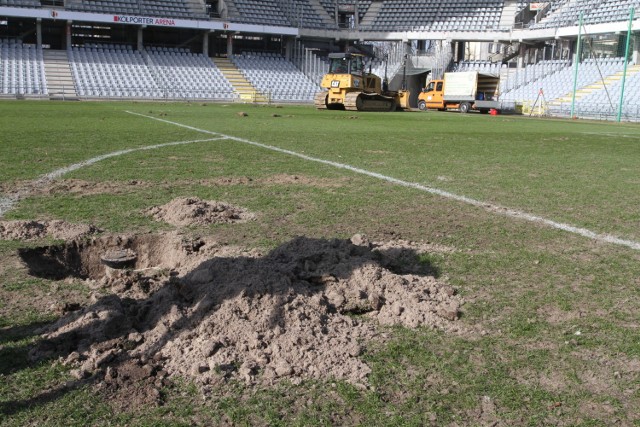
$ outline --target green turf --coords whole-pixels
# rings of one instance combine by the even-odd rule
[[[300,235],[316,238],[346,237],[362,232],[377,240],[401,238],[452,246],[455,252],[430,255],[427,261],[466,298],[460,323],[473,333],[462,336],[426,330],[389,329],[390,342],[370,346],[364,356],[373,370],[368,391],[331,380],[258,389],[233,384],[203,400],[188,382],[165,390],[165,406],[111,414],[108,404],[87,387],[64,389],[69,374],[55,362],[34,365],[26,360],[27,347],[36,339],[36,327],[52,319],[52,313],[33,313],[28,301],[52,294],[67,297],[77,284],[34,280],[16,267],[0,271],[0,424],[85,425],[181,425],[231,423],[242,425],[489,425],[611,425],[640,425],[636,402],[640,401],[640,251],[592,240],[326,165],[228,139],[135,152],[110,158],[68,174],[63,178],[99,182],[147,182],[118,194],[36,194],[21,200],[5,219],[58,219],[93,223],[109,232],[142,232],[167,227],[151,221],[142,211],[180,196],[195,196],[237,204],[259,214],[258,221],[235,225],[216,225],[200,230],[226,242],[267,249]],[[129,114],[127,110],[348,165],[626,239],[640,241],[640,128],[636,125],[448,113],[359,113],[315,110],[311,108],[208,104],[0,102],[0,189],[6,191],[62,167],[119,150],[214,136]],[[0,240],[0,257],[12,254],[21,244]],[[220,184],[219,178],[248,178],[246,185]],[[273,180],[280,175],[304,177],[297,182]]]

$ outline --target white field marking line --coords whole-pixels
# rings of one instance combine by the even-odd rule
[[[581,132],[582,134],[589,135],[606,136],[617,137],[626,138],[639,139],[640,135],[636,134],[620,134],[616,133],[600,132]]]
[[[214,132],[155,117],[129,111],[127,113],[208,134],[216,135],[231,140],[300,158],[306,160],[327,165],[383,180],[390,183],[436,195],[482,208],[492,213],[496,213],[507,217],[521,219],[531,222],[545,225],[557,229],[578,235],[597,241],[623,246],[636,250],[640,250],[640,242],[624,239],[608,234],[602,234],[586,229],[555,221],[516,210],[485,202],[416,183],[409,182],[374,172],[369,171],[345,164],[313,157],[289,150],[219,133]]]
[[[183,145],[201,142],[207,142],[221,140],[225,139],[224,135],[214,138],[172,142],[122,150],[117,151],[98,156],[54,171],[41,176],[29,185],[36,188],[56,179],[68,173],[109,158],[123,155],[138,151],[150,150],[173,146]],[[8,197],[0,197],[0,218],[14,206],[20,198],[24,198],[30,194],[31,189],[26,188],[20,190],[15,194]]]
[[[173,142],[135,148],[116,151],[92,158],[85,161],[68,166],[54,171],[48,174],[42,176],[36,180],[36,184],[48,182],[68,173],[109,158],[119,156],[137,151],[150,150],[172,146],[183,145],[201,142],[207,142],[217,140],[225,139],[223,136],[218,138],[206,139]]]
[[[17,198],[9,197],[0,197],[0,217],[2,217],[4,213],[11,209],[13,205],[14,205]]]

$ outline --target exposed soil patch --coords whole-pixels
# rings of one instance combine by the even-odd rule
[[[213,201],[205,201],[195,197],[188,197],[184,198],[177,198],[164,205],[151,208],[146,212],[158,221],[163,221],[176,226],[206,225],[216,223],[231,223],[244,222],[254,219],[255,215],[247,211],[246,209],[221,202]]]
[[[537,309],[538,315],[547,322],[553,325],[557,325],[569,322],[575,321],[580,318],[585,316],[585,311],[581,310],[567,311],[562,310],[555,306],[544,306]]]
[[[433,275],[420,273],[434,268],[419,261],[417,251],[403,243],[372,244],[361,235],[349,240],[324,240],[297,238],[264,255],[172,233],[167,235],[115,236],[94,239],[89,242],[73,241],[61,246],[20,251],[32,272],[56,277],[66,275],[90,278],[89,285],[111,291],[109,295],[95,298],[90,306],[69,313],[42,331],[42,341],[29,353],[34,360],[57,357],[74,366],[77,378],[97,377],[103,389],[110,393],[120,390],[144,396],[159,402],[158,388],[175,375],[191,377],[206,390],[230,379],[237,379],[250,384],[269,384],[286,379],[296,383],[306,379],[339,378],[365,387],[370,369],[361,358],[371,339],[385,339],[379,325],[426,326],[448,331],[459,331],[457,321],[462,301],[453,288]],[[133,268],[121,271],[107,268],[100,263],[100,254],[115,247],[135,251],[137,257]],[[35,265],[58,264],[61,274]]]
[[[29,221],[15,220],[13,221],[0,221],[0,239],[5,240],[33,240],[47,237],[51,237],[55,239],[66,240],[75,239],[84,236],[97,233],[101,231],[93,225],[79,224],[72,224],[62,220],[40,221]]]
[[[106,194],[127,194],[141,189],[156,188],[172,188],[176,186],[189,186],[193,185],[195,181],[149,182],[137,180],[121,181],[103,181],[95,182],[75,179],[59,180],[48,177],[33,181],[21,181],[13,183],[0,183],[0,218],[21,199],[28,196],[37,196],[57,194],[87,195]],[[204,179],[195,182],[200,185],[208,187],[215,186],[240,185],[247,185],[255,182],[264,185],[306,185],[320,188],[339,187],[349,178],[327,179],[297,175],[280,174],[258,179],[247,177],[221,177],[213,179]]]
[[[50,183],[41,189],[40,194],[80,194],[84,196],[100,194],[125,194],[140,189],[148,188],[158,185],[154,183],[139,180],[117,181],[99,181],[95,182],[76,179],[67,179],[54,181]]]
[[[260,180],[260,182],[268,184],[287,185],[304,185],[322,188],[331,187],[337,187],[344,185],[344,181],[348,180],[348,178],[334,179],[326,179],[301,175],[278,174]]]
[[[142,189],[153,188],[166,188],[178,186],[191,186],[195,183],[208,187],[215,186],[248,185],[253,183],[271,185],[305,185],[317,187],[337,187],[344,184],[347,178],[334,178],[330,179],[311,177],[303,175],[277,174],[261,178],[253,178],[245,176],[233,177],[221,177],[210,179],[203,179],[195,181],[170,181],[154,182],[139,180],[115,181],[91,181],[76,179],[62,179],[39,184],[37,188],[30,189],[30,194],[48,195],[53,194],[80,194],[84,196],[100,194],[124,194]],[[0,183],[0,194],[13,194],[20,188],[34,186],[33,182],[29,180],[4,188]]]

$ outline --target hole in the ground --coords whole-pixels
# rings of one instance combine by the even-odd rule
[[[202,247],[204,243],[198,239],[187,239],[177,235],[147,235],[123,236],[107,236],[91,239],[79,239],[61,244],[40,247],[19,249],[18,254],[27,266],[31,275],[48,279],[59,280],[69,277],[97,280],[105,276],[110,268],[127,268],[139,270],[151,268],[171,269],[180,265],[184,260]]]

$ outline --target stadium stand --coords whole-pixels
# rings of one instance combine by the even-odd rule
[[[560,5],[554,4],[555,8],[544,18],[537,24],[532,25],[531,28],[547,28],[577,25],[579,21],[580,14],[583,14],[583,22],[586,24],[595,24],[628,20],[629,18],[629,11],[631,7],[640,8],[640,0],[591,0],[577,1],[565,1]]]
[[[478,71],[487,74],[500,75],[501,63],[486,61],[476,60],[474,61],[462,61],[457,64],[453,71],[458,71],[462,72],[467,71]]]
[[[544,60],[534,64],[529,65],[520,69],[507,69],[505,73],[501,73],[501,93],[504,93],[522,86],[526,84],[534,82],[571,65],[566,60]]]
[[[274,101],[295,102],[312,101],[315,94],[319,91],[320,87],[308,78],[292,63],[281,56],[273,53],[255,52],[245,52],[231,58],[234,64],[238,67],[249,82],[261,93],[270,97]]]
[[[134,51],[129,47],[109,45],[105,46],[91,45],[83,47],[75,47],[69,52],[69,56],[72,72],[76,86],[76,93],[81,97],[135,97],[158,98],[164,96],[160,88],[147,67],[141,52]]]
[[[292,3],[295,6],[288,10],[290,18],[290,20],[295,26],[307,28],[321,28],[326,27],[322,19],[321,19],[313,8],[308,0],[299,0]]]
[[[211,61],[203,55],[190,53],[185,49],[177,49],[152,47],[147,51],[140,52],[132,50],[130,46],[107,45],[103,46],[92,45],[83,47],[74,47],[70,53],[71,65],[76,85],[76,91],[80,97],[124,97],[186,99],[233,99],[233,88]]]
[[[11,95],[43,95],[47,94],[46,81],[44,73],[44,64],[42,56],[42,50],[37,48],[35,45],[23,44],[22,41],[14,39],[0,39],[0,94]]]
[[[526,102],[532,102],[536,100],[542,89],[546,103],[566,96],[572,91],[574,76],[574,68],[571,64],[537,79],[532,80],[528,80],[522,85],[506,91],[502,93],[501,100],[505,101]],[[580,73],[578,74],[577,87],[580,88],[601,80],[622,70],[624,63],[623,58],[609,58],[611,59],[599,60],[588,59],[579,65]]]
[[[371,0],[359,0],[357,5],[358,11],[358,18],[361,23],[368,10],[372,2]],[[334,17],[336,10],[336,0],[319,0],[321,4],[327,12],[329,16]],[[348,1],[342,0],[338,2],[338,6],[343,5],[354,5],[353,1]]]
[[[171,18],[194,19],[208,19],[205,8],[204,3],[193,0],[103,0],[99,1],[89,0],[71,0],[66,3],[66,9],[87,12],[117,14],[130,14],[159,17]]]
[[[200,99],[233,99],[233,88],[220,71],[205,55],[192,53],[185,49],[153,47],[148,51],[149,65],[153,74],[159,79],[169,98]]]
[[[424,0],[419,1],[403,0],[385,0],[381,9],[371,29],[389,31],[405,30],[434,31],[481,31],[491,29],[498,29],[504,0],[465,0],[461,1],[447,0],[434,1]]]
[[[0,6],[19,7],[41,7],[41,4],[39,0],[0,0]]]
[[[577,109],[582,117],[601,118],[606,118],[615,115],[619,106],[617,101],[621,91],[621,79],[617,79],[605,88],[601,88],[591,91],[577,100]],[[640,112],[640,71],[629,76],[625,83],[624,112],[629,115],[638,116]]]
[[[235,8],[237,9],[240,16],[233,18],[241,22],[257,24],[275,25],[286,26],[291,25],[283,12],[278,6],[277,2],[269,2],[257,0],[234,0]]]

